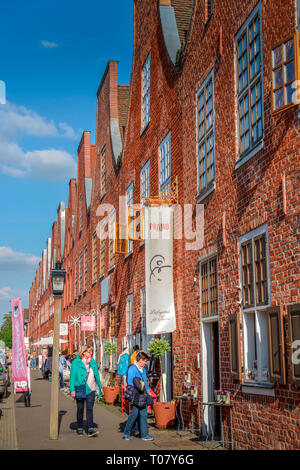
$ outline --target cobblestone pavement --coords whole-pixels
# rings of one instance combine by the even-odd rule
[[[0,450],[129,450],[130,450],[191,450],[195,451],[202,450],[223,450],[222,446],[216,442],[204,441],[199,441],[196,435],[189,432],[184,432],[179,435],[175,429],[165,430],[156,430],[153,416],[149,418],[149,432],[156,439],[152,442],[145,442],[138,438],[133,437],[130,441],[123,441],[123,431],[127,418],[127,413],[122,414],[119,406],[108,405],[101,403],[95,403],[94,410],[94,419],[100,434],[94,438],[80,437],[76,435],[76,406],[69,394],[62,391],[59,392],[59,438],[55,440],[49,440],[50,400],[51,383],[41,378],[40,371],[31,371],[32,392],[31,401],[31,407],[25,407],[22,394],[13,395],[12,387],[9,388],[10,396],[0,404],[3,414],[0,420]]]

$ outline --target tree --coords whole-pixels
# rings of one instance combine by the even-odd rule
[[[0,327],[0,340],[4,341],[4,342],[6,346],[7,347],[11,349],[12,347],[12,325],[11,312],[8,313],[3,316],[3,321]]]

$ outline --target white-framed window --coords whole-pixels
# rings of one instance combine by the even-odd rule
[[[171,185],[171,133],[170,131],[162,142],[159,147],[159,188],[160,192],[165,191],[170,191]]]
[[[92,283],[96,282],[97,280],[98,267],[97,266],[97,236],[96,232],[94,232],[92,240]]]
[[[241,302],[242,312],[244,360],[244,382],[264,383],[269,382],[270,373],[269,368],[268,325],[268,320],[267,309],[270,305],[270,288],[268,236],[267,226],[265,225],[239,238],[239,255],[241,286]]]
[[[142,130],[146,127],[150,120],[150,94],[151,72],[151,55],[150,52],[143,66],[142,71],[142,121],[141,126],[142,124]]]
[[[110,268],[114,266],[115,264],[115,230],[116,216],[116,212],[114,208],[110,211],[109,218],[109,266]]]
[[[81,194],[80,199],[80,212],[79,227],[79,231],[83,230],[82,229],[82,225],[83,211],[83,197]]]
[[[146,334],[146,290],[145,286],[141,288],[141,330],[142,334]]]
[[[104,146],[101,153],[101,198],[106,192],[106,147]]]
[[[263,102],[262,47],[261,20],[261,3],[253,11],[235,38],[236,50],[237,91],[238,125],[239,159],[243,158],[263,140]]]
[[[133,295],[131,294],[126,297],[126,335],[129,336],[133,335]]]
[[[78,260],[75,260],[75,274],[74,291],[74,295],[75,299],[77,298],[78,288]]]
[[[105,262],[106,242],[106,237],[105,239],[103,235],[103,238],[100,238],[100,271],[99,275],[100,277],[105,275]],[[104,219],[101,223],[101,232],[104,236],[105,233],[105,230],[106,220]]]
[[[201,194],[213,185],[215,178],[215,133],[214,129],[215,121],[214,98],[214,72],[212,71],[205,80],[201,86],[197,94],[197,151],[198,159],[197,163],[198,175],[198,193]]]
[[[126,196],[127,206],[132,206],[133,204],[133,183],[131,183],[128,187],[126,191]],[[128,240],[128,253],[132,253],[133,249],[133,242],[132,240]],[[133,230],[133,227],[132,228]]]
[[[82,292],[81,293],[82,285],[82,253],[80,253],[79,260],[79,275],[78,292],[79,296],[80,296]]]
[[[141,170],[141,200],[143,204],[145,200],[145,199],[150,197],[150,160],[148,160]]]

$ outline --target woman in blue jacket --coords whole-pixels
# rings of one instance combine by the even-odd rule
[[[153,437],[149,435],[147,417],[147,394],[152,397],[147,379],[145,366],[150,357],[145,351],[141,351],[137,353],[134,363],[128,368],[127,383],[128,388],[131,387],[131,390],[136,389],[135,396],[131,406],[131,411],[124,429],[124,436],[122,437],[126,440],[131,440],[131,431],[137,420],[139,420],[141,439],[145,441],[152,441]]]
[[[70,392],[72,397],[75,398],[77,405],[77,434],[82,437],[83,433],[83,425],[84,403],[86,401],[86,411],[88,430],[88,437],[96,436],[98,433],[93,426],[93,408],[95,400],[95,396],[101,396],[101,385],[99,373],[96,361],[92,358],[93,350],[91,346],[84,345],[81,349],[79,354],[73,361],[71,366],[70,381]],[[76,387],[80,386],[85,385],[86,389],[86,398],[76,399],[76,393]]]

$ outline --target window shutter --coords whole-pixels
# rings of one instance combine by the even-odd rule
[[[281,384],[286,384],[285,356],[284,339],[283,318],[283,314],[282,307],[272,307],[267,310],[268,318],[268,332],[269,352],[269,356],[270,378],[271,382],[277,382]]]
[[[117,360],[118,354],[116,353],[117,354],[112,354],[112,368],[114,371],[117,370]],[[118,346],[118,342],[116,337],[112,337],[111,340],[111,342],[117,346]]]
[[[118,254],[127,254],[128,252],[128,225],[126,224],[115,223],[115,253]]]
[[[228,323],[229,325],[229,331],[230,353],[230,372],[232,377],[236,380],[241,380],[241,355],[240,350],[241,352],[240,329],[240,314],[235,314],[233,315],[229,315]]]
[[[143,236],[142,238],[143,230],[143,210],[142,206],[138,205],[136,206],[128,206],[128,236],[129,240],[138,241],[143,241]]]
[[[290,351],[290,360],[292,380],[295,386],[300,388],[300,363],[299,358],[300,360],[299,353],[295,355],[297,357],[293,359],[293,354],[299,349],[300,343],[297,344],[295,348],[293,348],[293,343],[296,341],[300,342],[300,304],[296,304],[294,305],[288,306],[289,329]],[[298,363],[297,365],[296,360]]]

